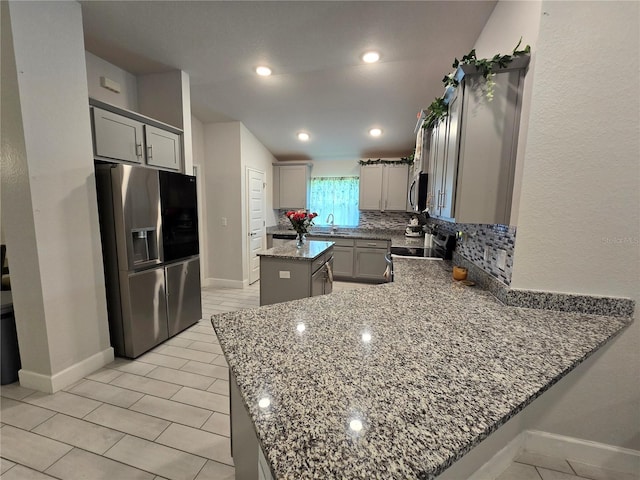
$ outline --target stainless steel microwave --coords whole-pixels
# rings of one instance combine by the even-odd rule
[[[419,173],[414,176],[408,190],[408,200],[412,210],[416,212],[423,212],[427,207],[427,191],[428,193],[427,181],[428,177],[427,173]]]

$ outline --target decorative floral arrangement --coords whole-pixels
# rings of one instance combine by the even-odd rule
[[[319,214],[315,213],[308,213],[302,209],[297,211],[290,211],[286,212],[286,216],[290,221],[294,229],[298,235],[302,235],[308,233],[309,228],[314,225],[313,220]]]
[[[379,159],[375,160],[371,159],[365,160],[359,160],[359,164],[362,165],[385,164],[405,164],[412,165],[414,162],[414,155],[412,154],[407,157],[401,157],[400,160],[393,160]]]
[[[495,82],[493,79],[495,68],[505,68],[517,57],[529,55],[531,50],[529,44],[522,50],[518,50],[522,41],[522,37],[511,54],[504,55],[496,54],[490,59],[478,59],[476,55],[475,49],[463,56],[461,60],[455,58],[452,65],[455,70],[462,65],[470,65],[475,66],[486,82],[485,91],[485,95],[488,101],[492,101],[493,97]],[[444,94],[441,98],[436,98],[428,108],[429,112],[423,124],[423,128],[427,129],[435,127],[441,119],[447,116],[448,109]],[[443,81],[446,90],[450,87],[457,88],[459,84],[454,72],[444,76]]]

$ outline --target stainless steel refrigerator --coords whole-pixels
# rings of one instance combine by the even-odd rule
[[[121,164],[96,163],[96,181],[104,263],[111,342],[117,355],[134,358],[195,323],[202,317],[200,289],[200,277],[195,178],[177,173]]]

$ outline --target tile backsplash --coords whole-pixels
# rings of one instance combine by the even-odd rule
[[[368,211],[360,211],[358,228],[375,229],[399,229],[404,230],[412,216],[412,213],[402,212],[390,212]],[[288,228],[290,224],[289,220],[285,217],[285,213],[289,210],[285,209],[276,212],[278,220],[278,226]]]
[[[486,272],[508,286],[511,282],[513,263],[513,255],[515,244],[516,226],[484,224],[458,224],[446,222],[430,218],[427,223],[443,231],[453,233],[462,232],[457,241],[456,252],[479,267]],[[504,250],[506,254],[505,269],[498,268],[498,249]],[[485,247],[488,247],[488,258],[484,261]]]

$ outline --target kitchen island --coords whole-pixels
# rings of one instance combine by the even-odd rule
[[[300,247],[296,246],[296,241],[291,241],[279,246],[258,253],[260,260],[260,305],[266,305],[331,293],[333,280],[332,275],[333,253],[333,243],[324,241],[312,241],[308,240]]]
[[[263,455],[267,473],[278,479],[328,479],[335,478],[434,479],[627,326],[632,319],[563,312],[506,307],[487,292],[452,282],[447,262],[395,260],[396,282],[262,308],[213,316],[212,321],[231,370],[232,418],[246,416],[243,426],[258,439],[251,448]],[[237,478],[257,478],[257,468],[242,461],[238,434],[233,443]]]

